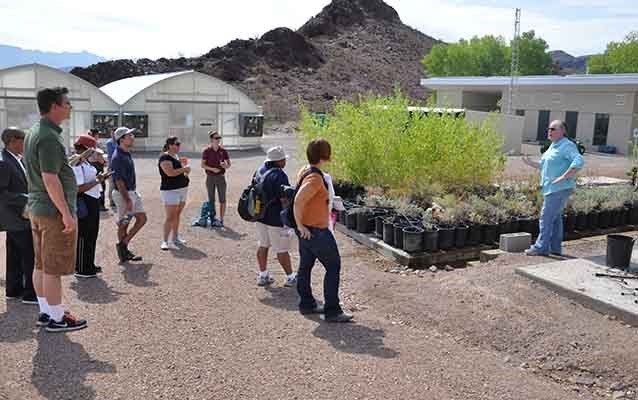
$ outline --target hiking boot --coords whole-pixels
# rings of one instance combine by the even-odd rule
[[[299,310],[302,315],[321,314],[325,313],[324,312],[324,307],[320,305],[316,305],[314,308],[306,309],[301,309]]]
[[[353,319],[353,315],[343,312],[340,313],[332,316],[328,316],[322,315],[321,318],[327,322],[332,323],[344,323],[349,322]]]
[[[83,329],[87,327],[87,320],[79,320],[70,314],[64,314],[61,321],[57,322],[52,319],[50,319],[45,329],[49,332],[62,332],[73,331]]]
[[[144,257],[136,255],[133,253],[126,247],[125,250],[125,255],[128,261],[142,261]]]
[[[120,262],[123,263],[127,261],[127,256],[126,251],[127,251],[126,247],[127,246],[122,243],[117,243],[116,245],[116,249],[118,257]]]
[[[258,286],[262,287],[270,285],[275,281],[272,277],[268,276],[262,277],[261,275],[258,279],[257,284]]]

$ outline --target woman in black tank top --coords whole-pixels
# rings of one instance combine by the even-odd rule
[[[164,224],[163,241],[161,245],[161,250],[179,250],[178,245],[182,245],[186,242],[178,236],[180,217],[186,202],[187,192],[189,181],[188,175],[191,169],[188,165],[187,158],[178,158],[178,153],[181,143],[177,137],[171,135],[166,141],[158,162],[158,167],[161,179],[160,194],[166,210],[166,219]]]

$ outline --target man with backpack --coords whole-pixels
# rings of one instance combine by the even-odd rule
[[[297,281],[296,273],[292,272],[291,260],[289,252],[291,237],[290,230],[282,225],[280,214],[287,200],[282,191],[282,186],[289,186],[289,180],[283,169],[286,164],[287,157],[281,145],[269,149],[265,163],[259,168],[254,177],[258,197],[255,215],[259,216],[255,219],[258,241],[257,260],[259,269],[258,286],[266,286],[272,284],[275,280],[269,275],[267,264],[269,248],[273,248],[277,255],[278,260],[285,272],[287,278],[283,286],[290,287],[295,286]]]

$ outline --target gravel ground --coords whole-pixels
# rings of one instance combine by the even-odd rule
[[[116,263],[114,215],[103,214],[97,260],[105,269],[100,279],[77,281],[74,277],[64,278],[66,306],[76,314],[90,321],[87,330],[65,334],[48,334],[35,329],[36,306],[0,302],[0,399],[422,399],[580,399],[637,398],[638,331],[560,297],[514,273],[515,266],[552,259],[532,259],[517,255],[502,257],[490,263],[446,272],[398,275],[384,272],[395,266],[342,235],[337,235],[343,259],[341,299],[355,314],[356,324],[332,325],[296,313],[296,292],[283,286],[283,273],[273,259],[271,264],[277,283],[267,290],[256,286],[255,235],[252,225],[240,220],[233,211],[239,193],[264,156],[259,153],[233,154],[234,166],[229,173],[229,209],[225,233],[188,226],[205,196],[202,172],[194,171],[182,232],[189,246],[183,251],[163,252],[159,250],[163,212],[159,198],[155,155],[137,155],[138,181],[150,221],[130,247],[145,257],[143,262],[120,266]],[[603,254],[603,242],[590,242],[566,247],[568,256]],[[295,146],[289,138],[269,137],[267,143],[283,142],[290,149]],[[4,239],[2,235],[0,282],[4,286]],[[321,266],[315,274],[316,293],[321,294]],[[297,166],[286,168],[292,176]]]

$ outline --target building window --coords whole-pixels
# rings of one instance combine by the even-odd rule
[[[621,94],[617,94],[616,97],[616,105],[619,106],[624,106],[625,104],[625,95]]]
[[[607,145],[607,138],[609,123],[609,114],[597,113],[595,116],[595,122],[593,142],[593,146]]]
[[[525,116],[525,110],[519,109],[518,108],[515,112],[515,115],[518,116]]]
[[[547,131],[549,126],[550,110],[539,110],[537,124],[537,141],[542,142],[548,139]]]
[[[567,133],[569,137],[574,138],[576,137],[577,128],[578,116],[578,112],[572,111],[567,111],[566,114],[565,118],[565,122],[567,125],[568,129]]]
[[[101,138],[110,138],[113,131],[118,127],[119,113],[115,112],[97,112],[93,114],[92,127],[99,130],[98,137]]]
[[[148,137],[148,115],[141,113],[123,113],[123,126],[130,128],[134,128],[139,131],[134,136],[144,138]]]

